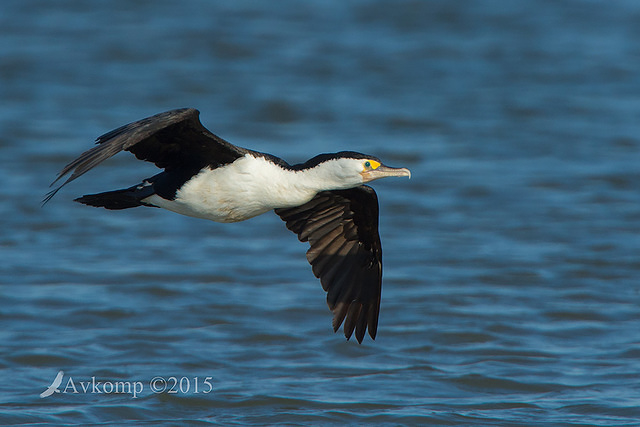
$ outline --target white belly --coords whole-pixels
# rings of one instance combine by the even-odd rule
[[[277,208],[298,206],[307,202],[315,196],[316,192],[300,185],[295,172],[289,171],[262,158],[248,154],[228,165],[214,169],[204,169],[181,187],[177,192],[174,200],[167,200],[155,194],[147,198],[143,202],[185,215],[220,222],[235,222],[245,220]]]
[[[202,201],[195,203],[191,203],[183,199],[167,200],[157,195],[152,195],[144,200],[145,202],[183,215],[211,220],[217,222],[221,222],[225,223],[242,221],[264,213],[271,209],[253,206],[242,206],[232,202],[219,199],[213,203]]]

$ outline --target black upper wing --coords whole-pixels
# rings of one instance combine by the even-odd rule
[[[333,322],[334,331],[338,330],[343,321],[345,337],[349,340],[354,330],[358,342],[362,342],[367,326],[371,337],[375,339],[377,328],[380,304],[382,272],[382,250],[378,230],[378,221],[379,211],[376,193],[371,187],[362,186],[351,189],[319,192],[310,202],[298,207],[274,210],[286,223],[287,228],[296,233],[301,241],[310,242],[310,248],[307,252],[307,258],[316,277],[320,278],[323,288],[327,293],[327,302],[334,315]]]
[[[68,173],[73,171],[69,178],[60,186],[48,194],[44,201],[46,203],[61,187],[77,178],[103,161],[123,150],[132,152],[138,159],[151,162],[167,171],[178,170],[183,173],[195,173],[207,165],[214,167],[231,162],[245,154],[248,150],[237,147],[208,131],[199,121],[199,111],[191,107],[164,112],[123,126],[98,137],[96,142],[98,145],[84,152],[76,159],[64,167],[52,185]]]

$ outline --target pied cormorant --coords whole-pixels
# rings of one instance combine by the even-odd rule
[[[120,127],[97,138],[97,145],[64,167],[52,185],[68,173],[73,172],[66,181],[47,195],[44,204],[63,186],[122,150],[132,152],[138,159],[151,162],[164,171],[129,188],[79,197],[76,201],[87,205],[112,209],[123,209],[141,206],[159,207],[185,215],[220,222],[242,221],[272,210],[284,220],[288,228],[298,235],[299,240],[311,244],[306,256],[327,295],[327,303],[333,314],[333,327],[336,332],[344,320],[344,334],[348,340],[354,332],[358,342],[362,342],[366,329],[375,340],[380,306],[382,267],[382,250],[378,230],[378,203],[375,191],[364,183],[388,176],[410,176],[409,169],[387,167],[376,157],[348,151],[330,154],[321,154],[303,163],[292,166],[275,156],[235,146],[210,132],[199,122],[199,110],[188,108],[165,112]]]

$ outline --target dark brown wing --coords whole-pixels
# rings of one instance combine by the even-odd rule
[[[185,173],[191,172],[195,173],[207,165],[214,167],[231,162],[245,154],[248,150],[237,147],[209,132],[199,121],[199,111],[191,108],[184,108],[158,114],[123,126],[98,137],[96,142],[98,145],[84,152],[76,159],[64,167],[52,185],[73,170],[69,178],[60,186],[48,194],[44,201],[46,203],[63,186],[79,177],[100,163],[123,150],[132,152],[138,159],[148,161],[165,170],[183,169]]]
[[[333,327],[336,332],[344,320],[344,334],[348,340],[354,331],[358,342],[362,342],[367,326],[371,337],[375,339],[377,328],[380,304],[382,271],[382,250],[378,230],[378,203],[375,191],[366,185],[346,190],[325,191],[317,194],[310,202],[298,207],[274,210],[286,223],[287,228],[297,234],[300,241],[308,241],[311,247],[307,252],[307,258],[316,277],[320,278],[323,288],[327,293],[327,302],[334,315],[333,320]]]

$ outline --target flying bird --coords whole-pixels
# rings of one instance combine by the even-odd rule
[[[285,221],[287,228],[297,234],[300,241],[310,243],[307,258],[327,294],[327,303],[333,314],[333,328],[335,333],[344,321],[344,334],[348,340],[354,332],[360,344],[368,327],[370,337],[375,339],[380,307],[382,272],[382,250],[378,229],[378,202],[376,192],[364,183],[386,177],[411,175],[409,169],[386,167],[377,157],[349,151],[318,155],[301,164],[291,165],[278,157],[236,146],[213,134],[200,123],[198,109],[186,108],[168,111],[122,126],[97,138],[96,145],[65,166],[51,185],[70,173],[66,181],[47,194],[43,202],[49,201],[62,187],[122,150],[131,152],[140,160],[151,162],[164,171],[128,188],[83,196],[74,200],[87,205],[115,210],[144,206],[163,208],[180,214],[224,223],[242,221],[273,210]]]
[[[59,387],[61,385],[64,373],[63,371],[59,371],[52,383],[47,389],[40,394],[40,398],[45,398],[55,393],[60,393]]]

